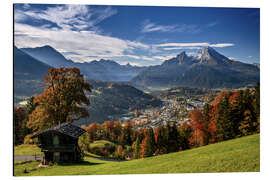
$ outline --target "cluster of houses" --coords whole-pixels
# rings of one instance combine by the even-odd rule
[[[153,108],[142,110],[141,109],[140,113],[141,114],[136,117],[130,119],[132,122],[135,129],[153,128],[157,127],[161,125],[166,125],[168,121],[174,121],[178,124],[179,124],[190,121],[188,115],[191,110],[196,109],[202,109],[206,102],[202,100],[190,98],[188,98],[183,100],[179,101],[179,99],[171,99],[163,100],[163,106],[159,108]]]

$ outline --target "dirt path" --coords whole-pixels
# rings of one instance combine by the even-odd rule
[[[125,160],[120,160],[114,159],[104,158],[100,158],[89,156],[87,157],[90,157],[96,160],[105,161],[113,161],[118,162],[127,161]]]
[[[14,158],[15,161],[30,161],[41,160],[43,159],[43,155],[15,155]],[[109,159],[107,158],[100,158],[89,156],[87,157],[90,157],[96,160],[105,161],[114,161],[116,162],[127,161],[125,160]]]

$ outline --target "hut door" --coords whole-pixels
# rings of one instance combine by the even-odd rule
[[[58,146],[59,144],[59,139],[58,135],[55,135],[53,138],[53,144],[54,146]]]
[[[55,162],[59,162],[60,160],[60,152],[54,152],[53,155],[53,161]]]

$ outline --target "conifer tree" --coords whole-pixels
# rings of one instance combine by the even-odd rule
[[[131,123],[130,121],[126,121],[125,123],[125,127],[124,125],[121,141],[122,145],[131,145],[132,143],[132,128]]]
[[[240,90],[237,97],[236,98],[232,105],[231,112],[231,118],[234,134],[236,136],[240,135],[239,126],[240,126],[240,122],[244,120],[245,104],[244,99],[244,95],[243,97],[244,91],[242,90]]]
[[[245,98],[247,110],[250,112],[247,113],[246,111],[245,119],[250,119],[249,122],[249,133],[251,134],[256,132],[257,128],[257,121],[256,114],[254,106],[254,99],[256,99],[252,95],[249,89],[247,89],[245,93],[245,97],[243,98]],[[246,117],[247,116],[249,117]]]
[[[134,159],[136,159],[140,158],[140,142],[139,137],[137,137],[135,142],[134,151]]]
[[[168,137],[167,128],[166,128],[163,126],[159,126],[156,131],[155,134],[155,141],[157,146],[155,154],[166,154],[167,152],[167,147]]]
[[[156,150],[156,146],[154,132],[152,128],[150,128],[147,132],[148,136],[151,149],[151,154],[153,155]]]
[[[248,110],[246,110],[244,114],[244,118],[241,122],[239,128],[240,131],[243,136],[248,135],[252,133],[251,129],[252,119],[251,112]]]
[[[168,122],[167,126],[168,132],[168,140],[167,147],[168,153],[173,152],[177,152],[179,149],[179,135],[175,122]]]
[[[192,127],[189,125],[185,123],[181,125],[180,125],[178,129],[179,135],[179,144],[180,142],[179,147],[180,145],[179,149],[181,150],[185,150],[190,148],[189,144],[189,140],[192,135]]]
[[[233,127],[231,117],[231,108],[229,100],[229,96],[227,94],[219,104],[218,107],[217,128],[217,133],[218,139],[222,140],[226,140],[230,139],[234,137]]]
[[[260,83],[256,83],[258,84],[255,86],[255,97],[254,110],[256,115],[257,123],[256,132],[260,132]]]

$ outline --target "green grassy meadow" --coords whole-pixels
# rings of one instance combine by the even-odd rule
[[[260,136],[257,134],[210,145],[181,152],[172,153],[164,155],[147,158],[121,162],[103,161],[97,160],[90,157],[85,157],[84,162],[78,164],[60,165],[55,165],[37,169],[37,162],[33,162],[15,165],[15,176],[44,176],[67,175],[90,175],[113,174],[149,174],[153,173],[157,174],[162,173],[192,173],[215,172],[260,172]],[[29,173],[24,173],[22,170],[26,168]]]
[[[97,140],[99,141],[94,141],[94,142],[90,144],[90,148],[105,148],[107,144],[108,145],[113,146],[117,146],[117,145],[109,141],[105,140]]]
[[[41,151],[41,149],[35,145],[23,144],[22,145],[16,146],[14,148],[14,155],[36,155],[34,154],[38,155],[43,154]]]

